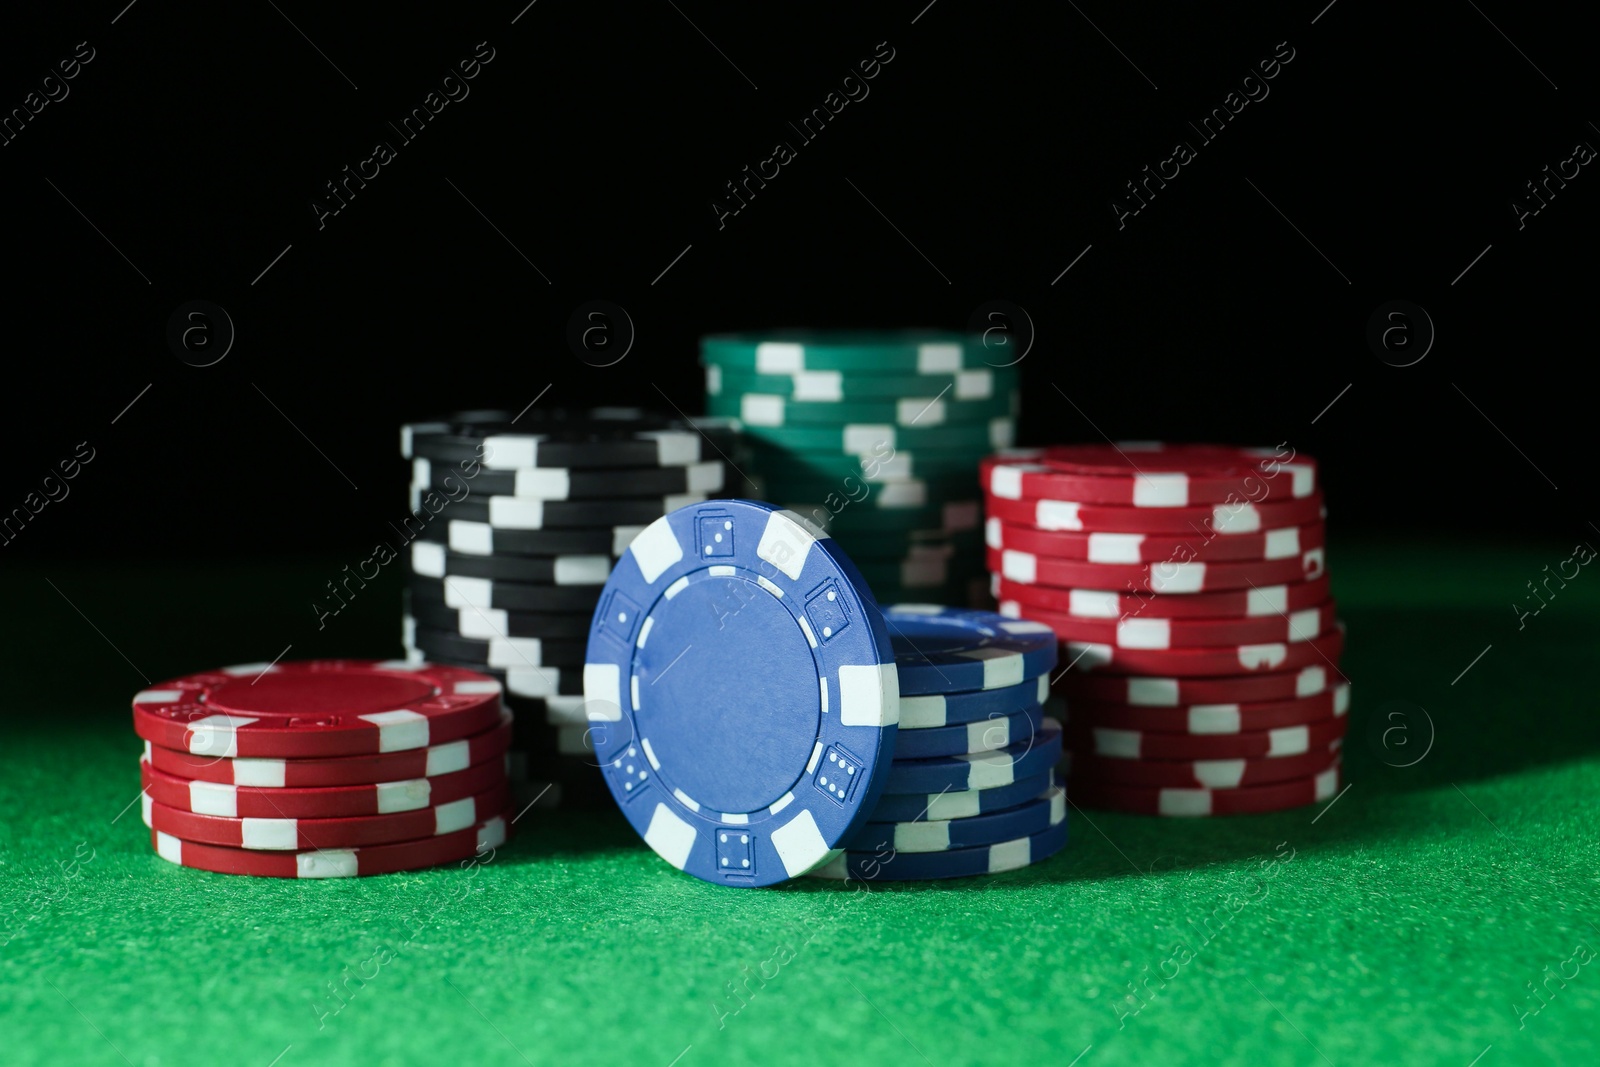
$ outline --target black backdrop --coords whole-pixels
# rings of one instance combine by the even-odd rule
[[[6,547],[12,558],[341,553],[373,542],[404,509],[397,424],[461,406],[553,404],[631,404],[701,410],[695,338],[707,331],[795,324],[960,327],[992,299],[1024,309],[1035,335],[1023,368],[1023,441],[1158,437],[1289,443],[1320,458],[1339,527],[1525,536],[1562,546],[1595,533],[1582,421],[1591,409],[1590,259],[1600,184],[1586,165],[1519,224],[1524,185],[1600,139],[1588,39],[1569,11],[1515,5],[1334,3],[1166,5],[932,3],[763,5],[690,2],[311,5],[295,0],[215,4],[115,0],[5,16],[0,107],[23,109],[1,146],[8,382],[0,510],[19,508],[84,440],[96,456]],[[637,334],[626,359],[603,369],[579,360],[565,339],[573,309],[596,298],[624,307]],[[237,335],[224,360],[203,369],[177,359],[166,338],[173,310],[196,298],[226,308]],[[1415,366],[1389,366],[1365,338],[1373,310],[1397,298],[1425,308],[1438,339]],[[736,215],[717,219],[724,183],[766,160],[780,139],[796,154]],[[361,165],[381,140],[396,153],[335,215],[324,184]],[[1163,164],[1181,139],[1195,154],[1135,215],[1124,184]],[[844,85],[854,96],[810,143],[790,128]],[[408,143],[392,127],[433,91],[457,95]],[[1234,92],[1254,95],[1210,142],[1191,127]],[[441,82],[463,60],[491,53],[469,82]],[[842,82],[864,60],[893,53],[869,81]]]

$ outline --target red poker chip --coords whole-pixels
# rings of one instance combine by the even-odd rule
[[[1333,668],[1323,665],[1313,665],[1300,670],[1227,677],[1162,677],[1150,675],[1123,676],[1067,672],[1053,682],[1051,691],[1066,698],[1069,709],[1081,701],[1167,708],[1203,704],[1252,703],[1296,700],[1324,692],[1333,684],[1345,681]]]
[[[237,818],[276,819],[315,819],[385,815],[426,809],[486,793],[507,781],[506,761],[504,757],[435,778],[421,778],[351,786],[281,788],[240,786],[186,779],[152,768],[148,762],[141,761],[141,776],[144,790],[155,803],[196,814]]]
[[[1338,718],[1318,723],[1284,727],[1265,731],[1209,736],[1147,732],[1125,728],[1070,723],[1065,730],[1064,742],[1073,752],[1100,758],[1097,762],[1178,761],[1240,761],[1277,760],[1327,752],[1329,746],[1345,736],[1348,719]]]
[[[1319,664],[1335,669],[1343,650],[1344,631],[1337,629],[1312,639],[1290,643],[1249,644],[1229,647],[1151,650],[1118,648],[1096,643],[1063,642],[1061,661],[1070,665],[1066,673],[1088,672],[1186,678],[1290,671]]]
[[[1249,534],[1207,537],[1128,533],[1094,533],[1040,530],[1032,527],[1006,523],[991,517],[985,523],[986,545],[993,550],[1009,549],[1060,559],[1078,560],[1098,564],[1148,564],[1189,561],[1212,562],[1244,562],[1295,558],[1312,549],[1325,548],[1325,524],[1319,522]]]
[[[504,781],[481,795],[418,810],[373,816],[313,819],[279,818],[231,818],[193,813],[153,802],[147,794],[141,798],[145,822],[151,829],[188,841],[254,850],[295,850],[351,848],[439,836],[470,828],[509,805],[509,790]]]
[[[1070,759],[1071,780],[1093,785],[1103,784],[1158,789],[1202,789],[1227,791],[1307,778],[1325,771],[1338,763],[1342,742],[1337,740],[1317,751],[1274,759],[1159,760],[1147,761],[1096,757],[1074,752]]]
[[[1173,618],[1219,618],[1277,616],[1318,606],[1329,599],[1330,585],[1326,576],[1309,581],[1222,592],[1164,596],[1146,593],[1090,589],[1061,589],[1009,581],[998,575],[991,576],[991,592],[1000,603],[1000,612],[1013,617],[1032,618],[1036,609],[1087,618],[1115,620],[1130,617]]]
[[[1024,614],[1027,619],[1051,627],[1062,641],[1104,644],[1127,649],[1156,649],[1197,648],[1308,640],[1331,631],[1336,624],[1336,605],[1331,602],[1288,615],[1212,619],[1129,618],[1118,621],[1090,619],[1030,609]]]
[[[1248,503],[1166,508],[1115,507],[1061,499],[1011,500],[988,494],[985,498],[986,515],[1008,523],[1030,526],[1047,531],[1073,531],[1178,534],[1201,537],[1253,534],[1264,530],[1303,525],[1323,520],[1323,500],[1320,492],[1301,499],[1275,499],[1259,504]]]
[[[180,778],[219,784],[268,788],[303,788],[364,785],[452,774],[495,759],[507,752],[512,738],[512,715],[504,710],[499,724],[488,730],[463,739],[423,748],[370,756],[339,757],[323,759],[227,758],[199,756],[146,743],[144,757],[155,769]]]
[[[1271,702],[1199,704],[1175,707],[1156,707],[1074,700],[1066,703],[1064,714],[1071,723],[1092,727],[1102,726],[1176,736],[1229,736],[1288,727],[1343,720],[1349,705],[1349,685],[1342,683],[1312,695],[1298,699]]]
[[[1336,764],[1312,776],[1268,784],[1229,789],[1185,788],[1157,788],[1078,779],[1075,775],[1067,784],[1069,801],[1083,807],[1171,817],[1199,817],[1273,812],[1311,805],[1337,796],[1340,785],[1340,766]]]
[[[1162,508],[1268,498],[1304,498],[1317,490],[1317,465],[1310,457],[1282,457],[1272,449],[1196,444],[1166,444],[1158,442],[1129,442],[1113,444],[1085,444],[1014,450],[985,459],[980,466],[984,491],[1012,499],[1050,498],[1146,508]]]
[[[495,678],[463,668],[389,661],[326,660],[232,667],[177,679],[136,694],[132,706],[137,735],[159,746],[210,757],[321,757],[367,755],[422,748],[475,734],[493,727],[501,714],[501,685]]]
[[[1324,572],[1324,549],[1308,549],[1300,557],[1277,560],[1209,563],[1199,561],[1117,565],[1054,558],[1010,549],[998,550],[986,549],[987,569],[1014,583],[1062,588],[1119,589],[1131,588],[1138,592],[1180,595],[1241,589],[1319,578]]]
[[[481,857],[488,863],[508,836],[511,823],[510,812],[502,812],[468,829],[429,838],[351,849],[270,852],[247,850],[194,842],[152,830],[152,846],[161,858],[181,866],[227,874],[306,879],[367,876],[426,868]]]

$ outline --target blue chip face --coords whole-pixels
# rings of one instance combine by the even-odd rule
[[[957,819],[902,822],[869,822],[848,842],[847,851],[873,853],[886,849],[899,853],[923,853],[986,846],[1030,836],[1062,823],[1066,818],[1065,789],[1054,786],[1029,801],[1000,811]]]
[[[1041,832],[988,846],[953,849],[941,852],[897,852],[892,846],[866,851],[848,851],[815,872],[818,877],[867,881],[926,880],[1002,873],[1037,863],[1064,849],[1068,839],[1068,823],[1064,820]]]
[[[772,504],[721,499],[682,508],[643,529],[620,559],[601,594],[590,632],[584,675],[585,705],[603,775],[628,820],[655,851],[679,869],[716,884],[762,887],[800,876],[827,860],[876,805],[892,755],[899,710],[898,678],[886,629],[860,573],[834,541],[807,520]]]
[[[1049,627],[1033,621],[1009,618],[992,612],[928,605],[904,604],[884,609],[884,617],[894,648],[903,695],[943,694],[1013,687],[1051,671],[1056,665],[1058,638]]]
[[[1053,773],[1048,772],[1023,778],[1006,786],[970,791],[945,791],[928,794],[883,794],[868,821],[874,823],[955,820],[1007,809],[1038,796],[1056,782]]]

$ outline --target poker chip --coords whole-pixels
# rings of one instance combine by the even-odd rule
[[[881,790],[894,747],[899,700],[894,656],[885,625],[858,570],[839,546],[804,518],[771,504],[726,499],[683,508],[653,522],[630,544],[601,593],[589,641],[583,681],[590,723],[612,725],[594,736],[596,761],[623,814],[648,845],[672,866],[711,883],[744,886],[774,885],[824,864],[870,813]]]
[[[1099,589],[1063,589],[1012,582],[994,574],[990,590],[1000,603],[1001,614],[1028,618],[1037,610],[1097,619],[1148,618],[1213,618],[1271,616],[1300,611],[1326,603],[1330,596],[1330,582],[1326,575],[1313,580],[1235,591],[1164,596],[1155,596],[1148,592],[1122,592]]]
[[[1176,814],[1216,814],[1311,804],[1316,791],[1295,788],[1334,768],[1347,727],[1348,690],[1337,670],[1346,639],[1325,571],[1325,514],[1317,462],[1286,449],[1253,449],[1224,445],[1124,442],[1010,450],[987,458],[980,464],[985,506],[985,556],[1000,616],[1047,626],[1059,640],[1062,663],[1051,688],[1063,701],[1069,796],[1115,809]]]
[[[485,793],[421,809],[360,817],[310,818],[233,818],[185,811],[154,802],[147,793],[141,797],[144,821],[152,830],[191,842],[254,850],[294,850],[350,848],[399,842],[448,834],[471,828],[507,807],[510,797],[504,781]]]
[[[476,461],[491,470],[556,467],[582,469],[687,466],[716,457],[701,455],[703,436],[671,419],[628,409],[599,409],[589,412],[573,412],[535,407],[516,417],[497,412],[473,413],[473,417],[404,425],[401,434],[401,453],[406,459],[425,458],[433,462],[455,463]]]
[[[907,447],[870,449],[860,454],[835,449],[811,450],[775,448],[768,444],[752,443],[747,450],[753,464],[758,470],[794,475],[813,480],[832,481],[846,490],[853,486],[844,479],[855,479],[865,483],[892,482],[913,478],[936,479],[960,476],[972,480],[974,449],[955,447],[953,442],[945,447],[912,450]]]
[[[1349,710],[1349,684],[1341,683],[1318,693],[1298,699],[1271,702],[1202,704],[1174,707],[1151,707],[1072,700],[1068,702],[1066,712],[1071,723],[1148,731],[1153,733],[1206,736],[1229,735],[1313,724],[1343,718]],[[905,706],[908,701],[903,699],[901,728],[906,729]]]
[[[1312,777],[1234,789],[1176,788],[1155,788],[1090,781],[1070,781],[1068,787],[1069,801],[1086,808],[1105,808],[1135,813],[1173,817],[1193,817],[1264,813],[1302,807],[1333,798],[1340,788],[1340,767],[1334,766]]]
[[[451,552],[479,556],[542,556],[608,554],[614,558],[619,556],[643,526],[605,526],[581,529],[537,530],[499,530],[486,523],[444,518],[440,516],[424,529],[418,538],[446,544]]]
[[[843,880],[880,881],[927,880],[997,874],[1038,863],[1063,850],[1068,840],[1067,825],[1064,821],[1037,834],[984,847],[952,849],[944,852],[847,851],[814,873],[817,877]]]
[[[991,449],[1010,447],[1015,437],[1014,419],[1000,417],[981,422],[925,426],[898,426],[892,423],[843,423],[833,426],[794,426],[772,427],[744,424],[744,431],[757,446],[800,452],[835,451],[845,455],[867,456],[888,455],[903,448],[915,453],[924,450],[955,449],[972,450],[974,458]],[[978,492],[976,467],[973,469],[974,492]]]
[[[1042,675],[1016,685],[984,690],[901,696],[898,746],[905,741],[905,732],[969,723],[1040,707],[1049,696],[1049,677]]]
[[[1240,589],[1320,578],[1324,565],[1324,550],[1317,548],[1308,550],[1298,557],[1278,560],[1211,563],[1195,561],[1121,565],[1057,559],[1014,550],[986,550],[990,570],[1010,582],[1066,588],[1117,589],[1128,588],[1155,593],[1184,594]]]
[[[910,398],[932,403],[947,397],[954,402],[982,401],[1005,395],[1005,387],[1015,381],[1016,373],[986,367],[952,372],[920,372],[908,374],[878,373],[866,374],[834,370],[804,371],[788,374],[751,373],[710,364],[706,368],[706,392],[712,397],[731,394],[737,396],[762,395],[784,398],[796,405],[809,404],[820,406]],[[1001,388],[997,395],[997,377]]]
[[[997,812],[955,819],[905,822],[870,822],[848,843],[847,850],[856,853],[888,850],[897,853],[930,853],[985,846],[1031,836],[1064,823],[1066,816],[1065,790],[1053,785],[1045,793],[1026,803]]]
[[[1102,564],[1156,564],[1168,562],[1243,562],[1298,558],[1310,550],[1325,548],[1325,525],[1320,522],[1247,534],[1214,537],[1120,533],[1045,531],[989,518],[985,525],[985,542],[990,549],[1019,551],[1040,556]]]
[[[499,668],[548,667],[580,668],[584,662],[585,642],[580,640],[548,640],[540,638],[499,638],[487,640],[460,636],[453,633],[416,626],[413,619],[406,635],[407,643],[436,662],[482,665]]]
[[[524,531],[571,528],[613,527],[645,524],[662,513],[706,499],[705,494],[679,494],[662,497],[592,501],[554,501],[502,496],[472,496],[445,504],[440,516],[451,520],[484,523],[492,529]],[[413,487],[413,508],[422,506],[421,494]]]
[[[442,580],[448,576],[494,579],[523,583],[565,585],[599,585],[604,583],[612,564],[611,555],[558,555],[551,557],[484,557],[451,552],[439,544],[419,540],[412,543],[411,561],[413,573]]]
[[[465,737],[492,728],[501,717],[501,683],[476,671],[454,667],[408,664],[397,661],[326,660],[234,666],[175,679],[134,695],[133,721],[137,735],[158,746],[211,757],[308,757],[353,756],[420,748]]]
[[[1158,508],[1310,496],[1317,488],[1316,462],[1283,456],[1277,450],[1210,445],[1125,442],[1114,444],[1082,444],[1013,452],[983,463],[984,490],[997,497],[1012,499],[1066,499],[1098,504]]]
[[[1081,699],[1099,702],[1170,708],[1188,705],[1270,702],[1296,700],[1329,690],[1330,672],[1326,666],[1313,665],[1299,670],[1271,672],[1250,676],[1209,677],[1174,677],[1097,675],[1069,672],[1055,681],[1052,688],[1072,702]]]
[[[730,376],[726,379],[727,388],[740,391],[734,395],[708,394],[707,407],[709,414],[738,418],[744,424],[769,427],[884,423],[904,427],[921,427],[986,421],[998,417],[1015,418],[1019,401],[1014,391],[969,398],[954,397],[950,387],[931,382],[911,381],[911,388],[919,392],[883,393],[847,401],[821,402],[780,392],[766,392],[758,383],[774,379]],[[715,368],[708,368],[708,380],[712,379]]]
[[[457,633],[462,636],[487,639],[513,637],[583,639],[587,637],[592,611],[546,612],[526,612],[474,607],[453,608],[430,601],[412,600],[408,595],[404,613],[414,618],[419,626]]]
[[[540,612],[592,611],[599,592],[598,586],[571,586],[541,585],[462,576],[448,576],[441,580],[413,574],[408,576],[406,584],[412,600],[437,607],[464,608],[497,608],[506,610]]]
[[[1069,780],[1073,782],[1101,783],[1156,788],[1200,788],[1218,790],[1248,788],[1275,782],[1302,779],[1325,771],[1338,760],[1340,745],[1337,740],[1314,751],[1273,758],[1245,758],[1182,760],[1105,758],[1074,752],[1069,757]]]
[[[501,813],[471,828],[430,838],[358,848],[288,852],[256,851],[192,842],[158,831],[151,831],[152,846],[157,855],[173,864],[217,873],[287,878],[325,878],[367,876],[421,869],[480,857],[488,860],[507,839],[510,822],[509,813]]]
[[[793,330],[750,334],[722,334],[706,336],[701,341],[701,361],[707,365],[758,374],[789,375],[813,371],[847,371],[856,374],[951,374],[959,371],[985,369],[991,366],[989,354],[980,337],[927,330],[880,331],[813,331]]]
[[[485,469],[475,462],[465,464],[435,463],[423,457],[413,459],[412,486],[454,494],[465,488],[474,493],[554,501],[604,499],[619,496],[665,496],[684,493],[715,494],[731,483],[726,462],[716,459],[680,466],[671,466],[590,470],[550,467],[532,467],[499,470]]]
[[[1092,672],[1177,677],[1222,676],[1253,672],[1285,672],[1318,664],[1335,665],[1343,652],[1344,632],[1337,628],[1323,635],[1301,641],[1198,648],[1135,649],[1069,641],[1063,644],[1062,654],[1070,665],[1069,672]]]
[[[1154,732],[1068,722],[1065,727],[1065,743],[1073,752],[1120,760],[1227,760],[1276,758],[1300,755],[1326,749],[1345,734],[1346,718],[1340,717],[1316,723],[1282,727],[1269,730],[1205,736]]]
[[[1007,523],[1025,525],[1046,531],[1081,531],[1195,535],[1203,538],[1252,534],[1265,530],[1321,522],[1323,503],[1320,492],[1300,499],[1273,500],[1260,504],[1244,503],[1162,508],[1120,507],[1057,499],[1018,500],[989,496],[987,504],[988,516]]]
[[[428,747],[364,756],[288,759],[211,757],[145,744],[143,759],[159,772],[196,782],[248,787],[301,789],[340,786],[358,786],[448,775],[479,765],[494,764],[507,752],[512,736],[512,717],[503,712],[500,723],[478,735]]]
[[[1062,753],[1062,728],[1055,720],[1046,718],[1036,734],[1007,748],[995,751],[928,759],[896,760],[891,764],[883,789],[888,794],[929,794],[944,790],[962,791],[992,789],[1046,771],[1056,763]]]
[[[1336,606],[1330,601],[1322,605],[1286,615],[1224,618],[1126,618],[1116,621],[1084,618],[1030,609],[1025,612],[1027,619],[1049,626],[1063,642],[1100,644],[1129,649],[1152,649],[1196,648],[1304,641],[1333,631],[1336,621]]]
[[[1026,620],[1009,619],[989,612],[921,604],[900,604],[883,609],[883,618],[894,644],[901,693],[908,695],[936,694],[973,690],[989,690],[1020,685],[1030,678],[1049,673],[1056,663],[1056,639],[1049,627]]]
[[[974,790],[944,790],[928,794],[883,794],[871,814],[871,823],[954,820],[1009,809],[1041,794],[1053,784],[1052,772],[1046,771],[1004,785]]]
[[[417,810],[457,801],[488,792],[505,781],[506,769],[503,757],[499,761],[480,764],[444,775],[359,785],[316,787],[253,787],[192,780],[153,768],[149,762],[141,761],[142,788],[153,802],[184,812],[243,819],[314,819],[378,815]]]
[[[910,760],[994,751],[1025,743],[1037,735],[1042,728],[1042,714],[1038,708],[1033,708],[1007,715],[999,715],[962,724],[914,730],[901,730],[896,737],[895,760]]]

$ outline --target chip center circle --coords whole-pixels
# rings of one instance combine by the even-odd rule
[[[801,627],[784,602],[743,573],[693,581],[671,598],[661,598],[652,612],[654,637],[635,650],[633,662],[637,691],[635,719],[640,738],[650,743],[664,785],[719,813],[757,813],[779,800],[803,778],[819,734],[822,711],[816,659]],[[668,637],[677,634],[691,635],[687,641]]]
[[[220,711],[278,716],[313,717],[336,715],[360,715],[396,710],[434,698],[434,688],[430,683],[400,673],[371,670],[318,671],[268,672],[255,679],[241,677],[212,688],[207,695],[207,703]]]

